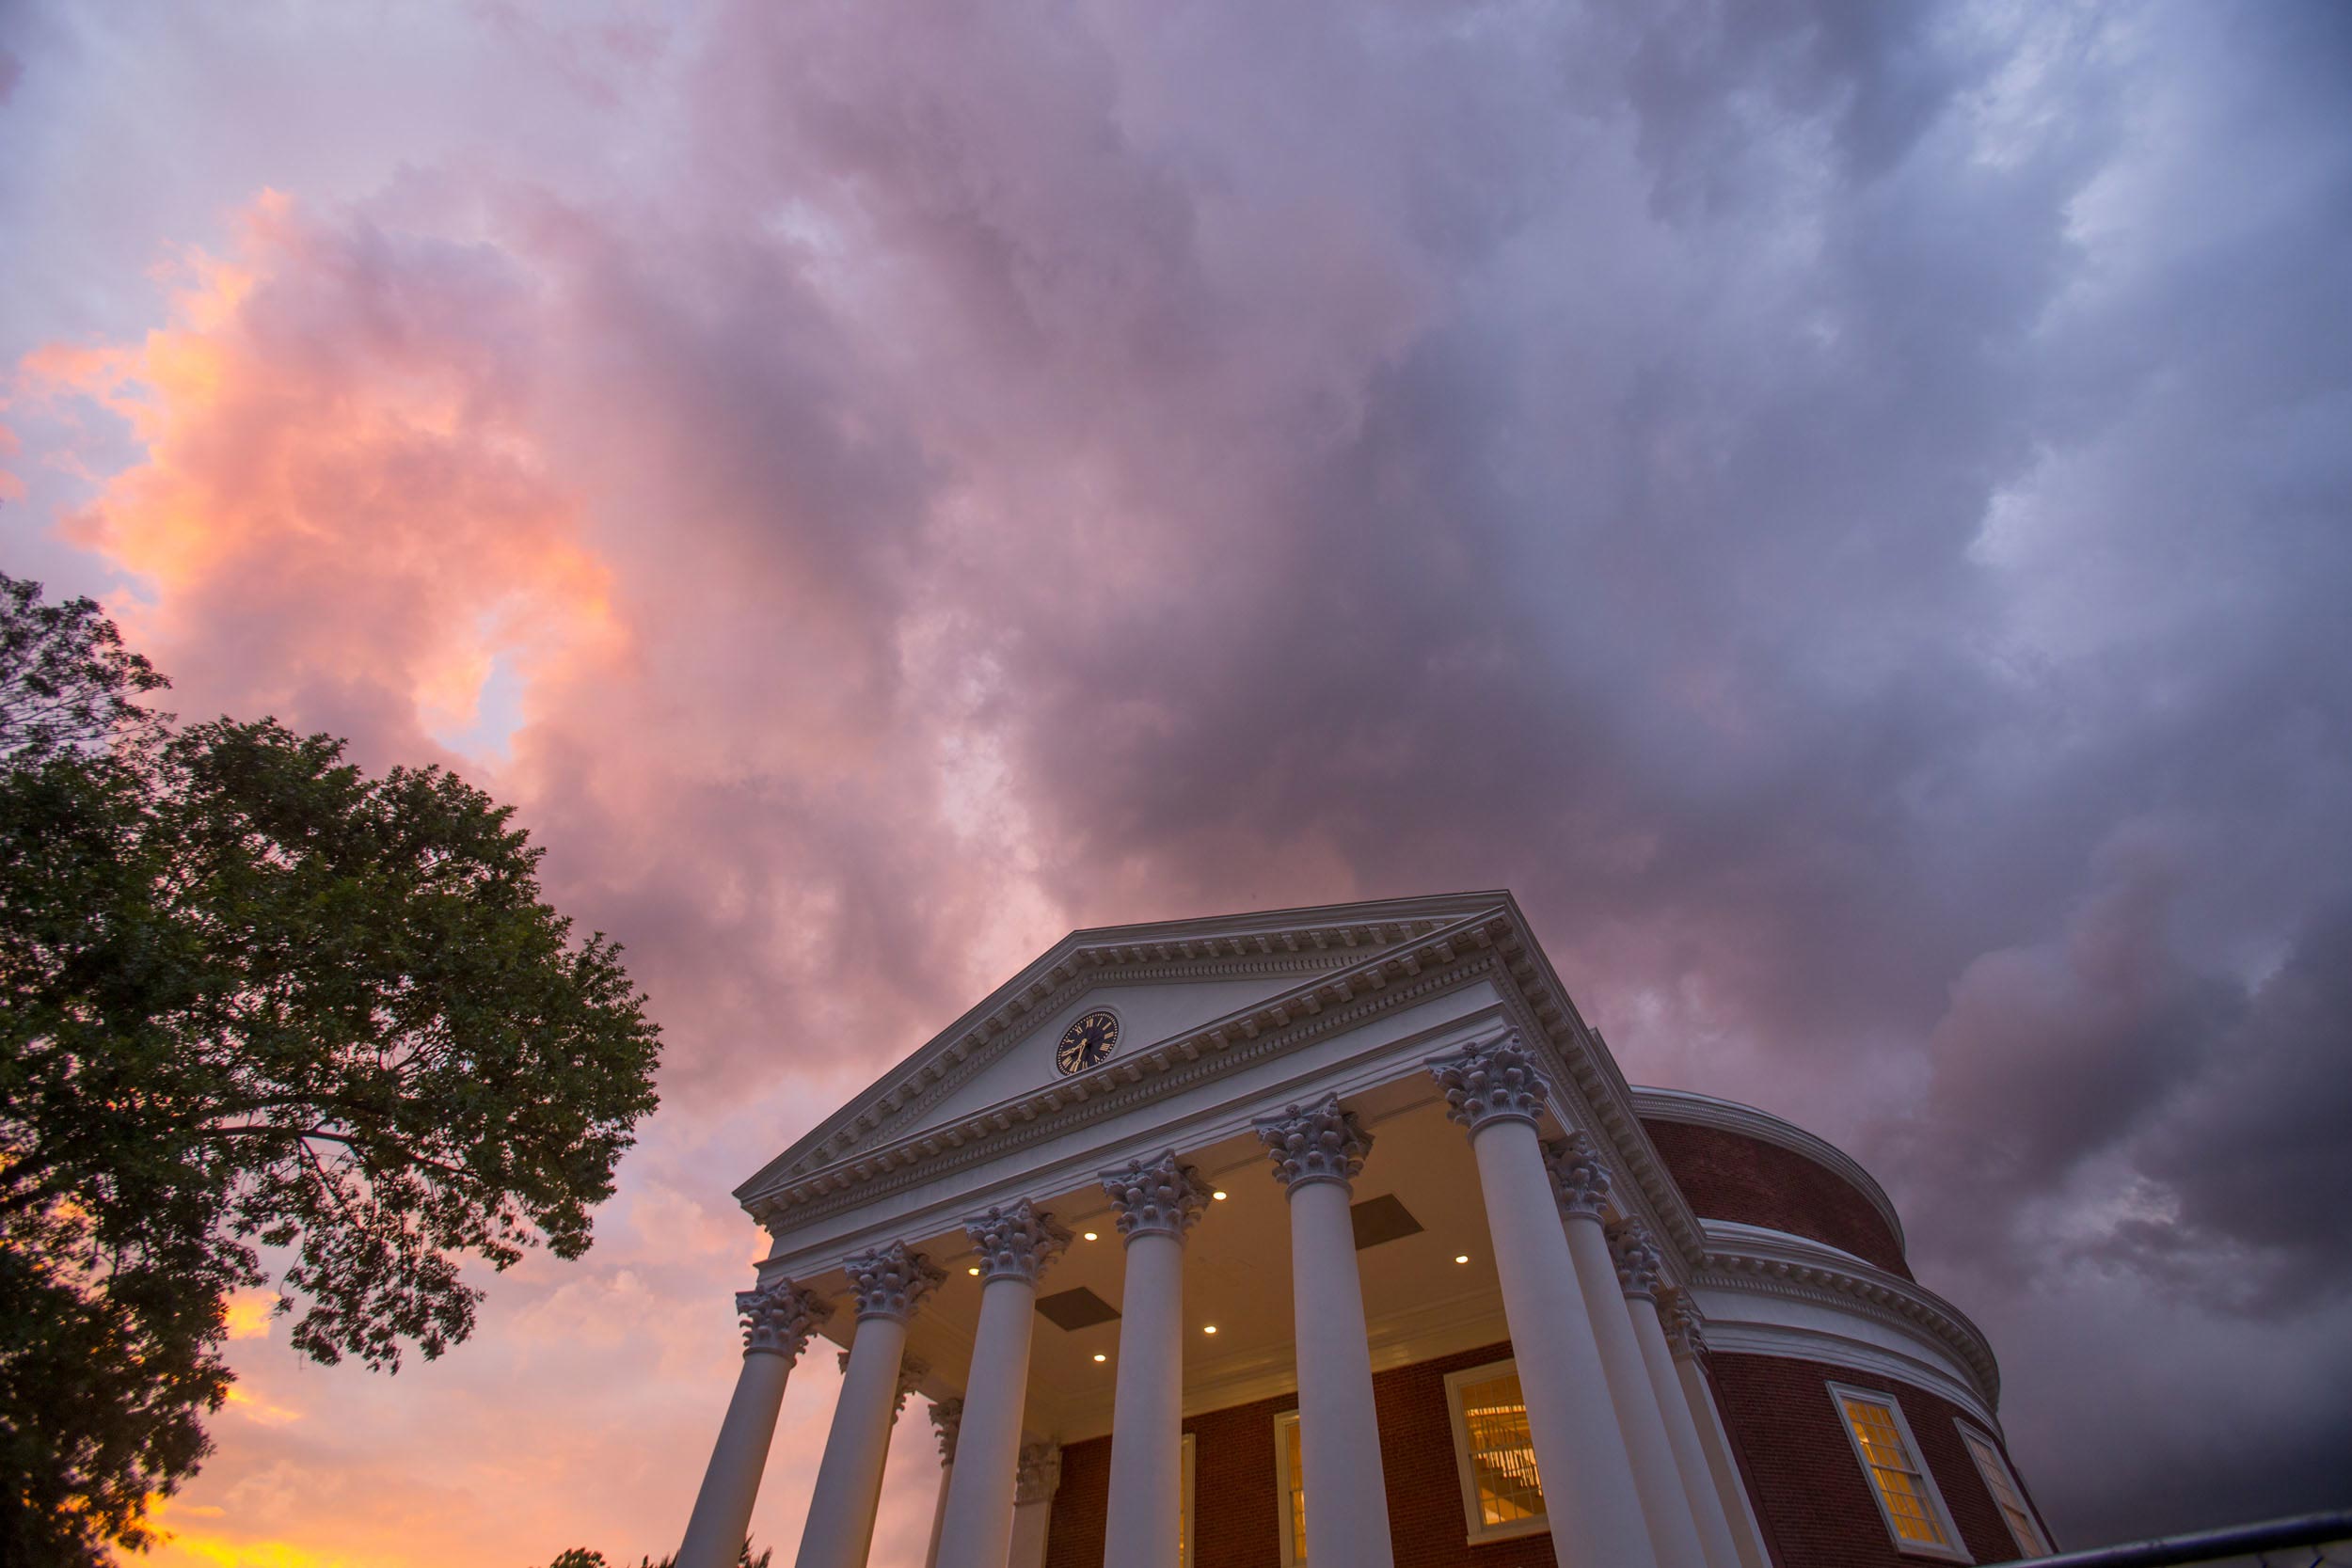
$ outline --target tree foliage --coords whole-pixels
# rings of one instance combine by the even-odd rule
[[[219,1355],[230,1293],[275,1278],[294,1345],[315,1358],[396,1370],[410,1347],[430,1359],[468,1336],[482,1291],[462,1272],[470,1259],[503,1270],[534,1245],[577,1258],[636,1122],[653,1108],[658,1036],[608,939],[581,938],[539,897],[535,849],[504,806],[438,768],[364,775],[331,737],[227,719],[173,731],[136,700],[165,684],[87,601],[44,607],[36,586],[0,579],[0,1561],[100,1562],[107,1542],[146,1544],[148,1503],[196,1469],[230,1377]]]
[[[613,1568],[601,1552],[574,1546],[560,1553],[548,1563],[548,1568]],[[773,1553],[772,1547],[762,1550],[755,1557],[750,1539],[746,1538],[739,1555],[738,1568],[770,1568]],[[637,1568],[674,1568],[674,1556],[666,1556],[659,1560],[642,1556]],[[628,1568],[625,1561],[618,1568]]]

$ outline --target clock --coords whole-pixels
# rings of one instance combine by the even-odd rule
[[[1107,1009],[1097,1009],[1083,1016],[1072,1023],[1061,1037],[1056,1052],[1056,1061],[1060,1074],[1069,1075],[1096,1067],[1108,1058],[1116,1049],[1120,1035],[1120,1023],[1116,1015]]]

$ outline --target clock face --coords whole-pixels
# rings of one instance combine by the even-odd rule
[[[1061,1074],[1068,1075],[1098,1066],[1113,1053],[1119,1040],[1120,1024],[1116,1015],[1106,1009],[1096,1009],[1076,1020],[1062,1036],[1056,1053],[1057,1065]]]

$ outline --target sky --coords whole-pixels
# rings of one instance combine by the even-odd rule
[[[2012,1452],[2070,1546],[2352,1501],[2352,8],[2290,0],[1867,4],[1812,1],[845,4],[6,0],[0,37],[0,569],[99,598],[175,682],[172,706],[334,731],[370,768],[440,762],[519,806],[557,906],[619,939],[667,1037],[661,1093],[586,1258],[499,1275],[469,1343],[391,1377],[310,1365],[246,1301],[214,1458],[165,1512],[169,1568],[539,1564],[572,1544],[635,1559],[674,1549],[738,1361],[730,1298],[763,1246],[728,1189],[1072,927],[1506,885],[1630,1078],[1750,1101],[1852,1149],[1896,1196],[1920,1278],[1977,1319],[2001,1356]],[[818,1355],[796,1370],[754,1530],[789,1561],[838,1374]],[[927,1421],[898,1427],[874,1561],[918,1565],[937,1472]]]

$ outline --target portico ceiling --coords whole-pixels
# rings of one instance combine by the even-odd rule
[[[1419,1231],[1358,1251],[1375,1369],[1402,1365],[1506,1337],[1477,1174],[1465,1132],[1446,1119],[1433,1085],[1403,1082],[1374,1091],[1355,1103],[1375,1142],[1353,1194],[1359,1205],[1393,1196],[1423,1228]],[[1226,1197],[1212,1201],[1187,1241],[1185,1268],[1185,1404],[1190,1413],[1285,1394],[1295,1387],[1289,1227],[1284,1192],[1255,1138],[1237,1137],[1183,1155]],[[1110,1431],[1121,1320],[1065,1330],[1041,1312],[1035,1323],[1026,1412],[1032,1433],[1070,1442]],[[912,1321],[907,1354],[929,1365],[921,1390],[933,1399],[954,1396],[965,1386],[981,1293],[968,1238],[955,1230],[914,1243],[947,1270],[947,1278]],[[1081,1288],[1123,1309],[1123,1251],[1111,1206],[1099,1187],[1091,1184],[1038,1200],[1074,1233],[1069,1251],[1039,1282],[1041,1299]],[[834,1275],[807,1281],[821,1293],[842,1294],[847,1279]],[[825,1332],[846,1345],[856,1328],[844,1313]]]

